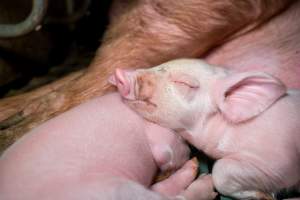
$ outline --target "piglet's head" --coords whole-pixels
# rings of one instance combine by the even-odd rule
[[[124,100],[132,109],[145,118],[153,122],[170,128],[179,130],[183,129],[187,130],[192,129],[196,125],[203,124],[211,116],[215,114],[221,114],[227,122],[236,123],[243,122],[258,116],[280,98],[286,94],[286,87],[277,79],[267,74],[259,72],[246,72],[242,73],[232,72],[219,67],[210,65],[198,59],[180,59],[171,61],[149,69],[141,69],[133,71],[128,71],[117,69],[114,74],[110,78],[110,82],[118,87],[118,89]]]
[[[133,71],[129,71],[118,69],[115,72],[110,78],[110,82],[117,86],[119,92],[124,99],[125,102],[134,110],[148,120],[173,129],[187,129],[191,127],[201,118],[214,110],[210,96],[210,87],[216,76],[220,76],[224,75],[224,70],[220,68],[213,68],[204,62],[197,59],[178,59],[180,60],[171,61],[150,69],[140,69]]]

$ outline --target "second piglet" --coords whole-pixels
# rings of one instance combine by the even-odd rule
[[[295,90],[287,90],[281,81],[267,74],[259,72],[250,72],[238,73],[215,66],[209,65],[198,59],[180,59],[165,63],[153,68],[130,71],[116,70],[110,81],[117,86],[126,103],[139,114],[151,121],[175,130],[188,141],[196,147],[217,160],[213,168],[212,175],[214,185],[219,192],[240,199],[254,199],[271,198],[272,194],[284,188],[294,188],[299,189],[300,173],[300,92]]]
[[[188,161],[189,150],[183,141],[168,130],[154,124],[148,123],[123,104],[118,94],[109,94],[89,101],[44,123],[27,134],[3,153],[0,158],[0,200],[80,200],[84,199],[105,200],[127,200],[131,199],[148,200],[167,200],[174,199],[178,195],[183,196],[188,200],[213,199],[216,194],[212,191],[212,183],[208,175],[193,181],[196,174],[197,166],[194,161]],[[168,178],[151,186],[152,181],[158,167],[163,171],[179,169]],[[205,192],[209,187],[210,193]],[[156,137],[159,132],[160,137]],[[203,193],[201,188],[205,188]],[[152,191],[147,188],[151,187]]]

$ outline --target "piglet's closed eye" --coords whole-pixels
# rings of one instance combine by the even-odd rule
[[[225,118],[234,123],[245,121],[254,117],[258,115],[265,110],[275,102],[282,96],[286,94],[286,88],[281,81],[265,73],[246,72],[244,73],[238,73],[230,75],[222,80],[218,80],[215,84],[215,93],[214,97],[219,109],[225,117]]]
[[[176,73],[178,74],[172,74],[170,77],[171,81],[174,83],[176,88],[183,97],[187,100],[192,100],[193,98],[196,94],[200,87],[200,84],[198,80],[194,77],[190,75],[181,73]]]

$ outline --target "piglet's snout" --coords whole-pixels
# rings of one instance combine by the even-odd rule
[[[125,98],[128,99],[133,100],[135,99],[134,90],[134,72],[132,71],[128,71],[120,69],[116,69],[114,76],[115,80],[115,85],[116,85],[118,89],[120,94]]]

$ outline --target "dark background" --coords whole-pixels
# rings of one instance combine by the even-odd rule
[[[108,16],[111,0],[49,0],[47,11],[45,16],[42,21],[41,28],[37,31],[35,30],[30,33],[20,37],[10,38],[0,38],[0,98],[18,94],[37,88],[71,72],[86,67],[94,56],[96,49],[101,45],[101,38],[108,23]],[[32,0],[1,0],[0,7],[0,24],[14,24],[23,20],[31,13],[32,4]],[[71,1],[73,8],[73,12],[67,11]]]

